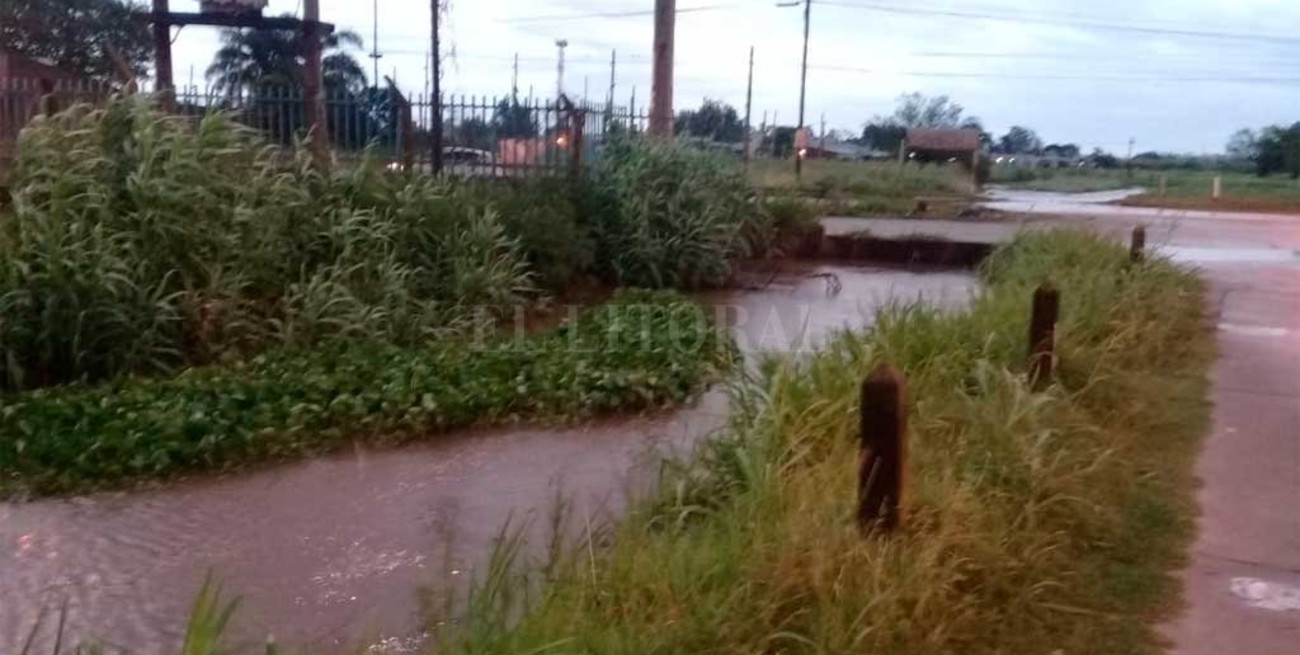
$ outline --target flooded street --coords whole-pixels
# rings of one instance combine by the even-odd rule
[[[0,505],[0,652],[17,652],[43,609],[69,605],[68,640],[99,638],[141,653],[171,652],[178,647],[193,598],[209,571],[223,582],[226,592],[243,598],[234,633],[252,641],[272,633],[279,644],[329,652],[382,641],[398,642],[422,632],[421,591],[454,588],[481,567],[504,523],[535,518],[530,535],[544,534],[547,512],[560,492],[567,496],[578,521],[621,509],[628,495],[654,478],[655,452],[680,451],[721,426],[728,406],[725,394],[715,389],[691,407],[657,415],[596,421],[572,428],[512,427],[461,432],[432,438],[428,443],[387,450],[356,449],[328,457],[220,478],[182,482],[155,490]],[[976,286],[968,273],[922,273],[885,269],[791,265],[761,290],[706,296],[747,352],[804,350],[837,328],[865,326],[880,304],[919,298],[960,307]]]

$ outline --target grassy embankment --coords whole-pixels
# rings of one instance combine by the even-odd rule
[[[994,166],[993,183],[1020,189],[1077,193],[1143,187],[1147,192],[1124,200],[1122,204],[1134,206],[1273,213],[1300,213],[1300,182],[1285,175],[1275,175],[1265,178],[1242,172],[1193,171],[1179,170],[1157,171],[1145,170],[1135,171],[1131,177],[1124,170],[1084,169],[1014,169]],[[1217,176],[1222,177],[1222,197],[1217,201],[1212,198],[1213,179]],[[1159,192],[1161,176],[1166,177],[1166,194],[1162,197]]]
[[[680,467],[667,470],[662,494],[638,508],[608,535],[597,533],[552,556],[531,595],[508,542],[468,603],[469,613],[441,636],[438,653],[1158,653],[1152,623],[1173,608],[1178,594],[1168,571],[1180,561],[1192,524],[1192,461],[1207,417],[1205,373],[1212,351],[1198,278],[1163,260],[1130,267],[1123,249],[1084,233],[1055,233],[1023,237],[994,255],[982,271],[987,286],[967,312],[953,313],[915,304],[884,310],[869,333],[841,335],[810,360],[768,362],[761,377],[737,391],[733,428]],[[854,524],[858,382],[880,361],[898,364],[910,380],[911,439],[904,529],[897,536],[864,538]],[[1057,379],[1047,391],[1035,393],[1024,383],[1025,335],[1032,289],[1049,277],[1063,292]]]
[[[900,166],[891,162],[858,162],[815,160],[805,161],[802,185],[796,181],[792,162],[787,160],[755,160],[750,163],[750,177],[754,185],[772,195],[803,197],[820,215],[904,217],[914,210],[918,198],[927,199],[930,207],[925,216],[932,218],[951,218],[969,205],[970,177],[959,166]]]
[[[12,205],[0,208],[0,493],[70,491],[320,451],[350,437],[423,431],[507,419],[553,419],[602,411],[637,410],[683,400],[716,372],[718,343],[681,311],[680,298],[654,296],[638,311],[623,304],[593,313],[561,331],[483,350],[472,339],[578,280],[610,287],[705,288],[727,283],[733,258],[761,254],[780,240],[779,228],[791,219],[766,213],[737,165],[683,147],[631,140],[610,146],[584,186],[550,178],[500,184],[447,182],[389,174],[372,161],[322,174],[304,156],[287,157],[220,113],[196,123],[157,112],[142,98],[131,97],[38,120],[24,132],[11,179]],[[646,340],[625,343],[615,334],[630,310],[654,327]],[[566,339],[576,333],[613,339],[604,348],[574,348]]]

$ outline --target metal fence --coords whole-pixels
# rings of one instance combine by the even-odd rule
[[[443,143],[434,143],[433,119],[438,110],[428,95],[406,96],[394,88],[369,88],[331,93],[326,95],[325,129],[336,161],[357,160],[367,153],[394,168],[432,172],[435,152],[441,152],[444,173],[467,176],[509,176],[540,172],[575,171],[590,162],[611,135],[646,130],[649,115],[631,107],[571,101],[565,98],[445,96],[441,103]],[[255,86],[238,89],[178,88],[173,109],[180,115],[199,116],[215,110],[228,112],[237,121],[253,128],[272,143],[291,148],[302,142],[308,130],[302,88],[275,86]],[[43,82],[32,80],[0,80],[0,178],[4,175],[22,127],[43,111],[56,111],[78,103],[101,103],[116,91],[107,85],[85,82]]]

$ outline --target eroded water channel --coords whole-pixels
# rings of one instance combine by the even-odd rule
[[[176,483],[162,489],[0,505],[0,653],[18,652],[43,608],[69,607],[66,640],[99,639],[144,654],[176,651],[194,596],[209,572],[220,578],[227,593],[242,598],[234,634],[256,640],[272,633],[278,643],[319,652],[352,649],[364,643],[398,643],[423,631],[421,601],[427,591],[456,586],[481,565],[505,521],[544,515],[560,491],[572,498],[572,512],[580,518],[620,510],[628,491],[652,477],[653,452],[685,448],[717,429],[726,417],[726,394],[713,390],[693,406],[654,416],[602,420],[568,428],[516,427],[462,432],[431,439],[428,443],[387,450],[355,449],[328,457],[230,476]],[[892,298],[958,306],[968,301],[975,284],[970,274],[835,266],[788,266],[762,290],[709,295],[703,299],[725,315],[745,350],[797,350],[810,347],[835,329],[868,325],[877,308]],[[37,643],[51,642],[52,621],[49,628]]]

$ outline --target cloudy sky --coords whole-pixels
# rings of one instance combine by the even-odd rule
[[[1049,142],[1073,142],[1123,153],[1132,137],[1140,151],[1218,152],[1235,129],[1300,120],[1300,1],[1283,0],[813,0],[807,123],[856,131],[874,115],[891,113],[897,95],[913,91],[949,95],[998,135],[1012,125],[1028,125]],[[565,86],[570,95],[603,99],[609,94],[610,52],[617,50],[616,98],[625,105],[635,91],[638,106],[649,99],[653,0],[454,0],[444,31],[448,57],[443,89],[451,94],[508,94],[514,55],[518,53],[520,93],[553,94],[556,86],[556,38],[569,40]],[[802,8],[778,8],[775,0],[677,0],[676,107],[695,106],[706,97],[727,101],[743,111],[749,47],[755,46],[754,120],[793,124],[797,118]],[[429,0],[379,0],[378,27],[381,72],[414,93],[424,91],[429,24]],[[176,37],[176,83],[186,84],[191,73],[198,84],[218,42],[215,31],[190,27]],[[374,0],[321,0],[323,19],[363,35],[367,52],[357,54],[370,72]],[[299,13],[302,0],[271,0],[268,14]],[[171,0],[174,11],[196,10],[198,0]]]

